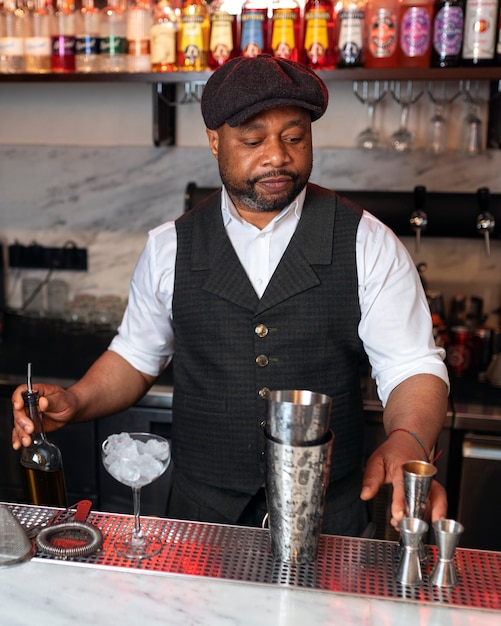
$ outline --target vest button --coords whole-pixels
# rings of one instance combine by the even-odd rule
[[[263,324],[258,324],[255,329],[255,334],[259,337],[261,338],[266,336],[267,335],[269,331],[267,327]]]
[[[260,355],[256,357],[256,362],[259,367],[265,367],[269,364],[269,360],[267,356],[265,355]]]
[[[269,388],[265,387],[262,387],[258,392],[259,396],[264,399],[267,399],[269,396],[270,392]]]

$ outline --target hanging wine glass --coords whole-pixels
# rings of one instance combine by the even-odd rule
[[[482,121],[479,115],[479,107],[483,100],[480,96],[480,86],[479,81],[475,81],[473,86],[471,85],[469,79],[462,84],[462,92],[468,107],[468,111],[466,116],[463,121],[460,141],[461,143],[460,150],[470,156],[475,156],[481,153],[483,148],[483,128]]]
[[[415,135],[408,128],[408,121],[410,106],[416,103],[423,94],[423,89],[416,87],[413,81],[409,80],[405,82],[405,90],[402,89],[402,83],[398,81],[392,84],[391,94],[394,99],[401,107],[400,124],[399,128],[390,136],[389,143],[390,147],[397,152],[405,152],[410,150],[414,147]]]
[[[375,111],[376,105],[386,96],[388,89],[387,80],[381,85],[380,81],[362,81],[361,86],[359,81],[353,81],[353,90],[355,95],[362,103],[367,105],[367,114],[368,118],[367,127],[358,134],[356,140],[357,147],[366,150],[371,150],[380,148],[382,144],[380,132],[375,128],[374,121]]]
[[[461,92],[459,88],[451,95],[448,91],[448,84],[446,81],[432,82],[428,83],[427,90],[429,98],[434,105],[434,112],[431,118],[428,130],[427,145],[428,150],[434,154],[441,154],[447,150],[447,122],[445,112],[446,107],[452,103]]]

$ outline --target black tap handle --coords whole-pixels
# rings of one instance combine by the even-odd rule
[[[425,201],[427,190],[425,186],[419,185],[421,186],[415,186],[414,191],[414,202],[416,210],[423,210],[425,205]]]
[[[490,191],[488,187],[482,187],[477,190],[477,194],[478,206],[481,213],[487,212],[489,208]]]

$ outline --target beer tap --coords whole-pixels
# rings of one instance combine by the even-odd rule
[[[421,234],[427,228],[428,220],[427,214],[424,211],[426,188],[425,186],[416,186],[414,189],[414,199],[415,209],[411,215],[410,220],[410,224],[416,235],[415,246],[415,251],[419,253],[420,249]]]
[[[479,234],[484,236],[486,256],[490,256],[490,236],[493,232],[495,227],[495,218],[489,211],[489,199],[490,193],[489,188],[485,187],[477,189],[477,194],[478,204],[480,212],[477,216],[476,228]]]

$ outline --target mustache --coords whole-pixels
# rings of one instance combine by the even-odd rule
[[[290,172],[286,170],[274,170],[258,176],[257,176],[249,181],[252,185],[264,179],[277,178],[283,176],[287,177],[294,181],[298,180],[298,176],[296,173]]]

